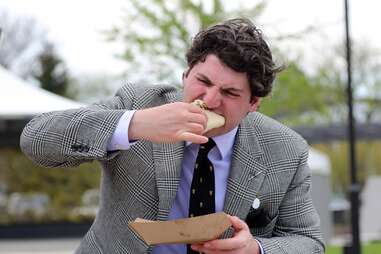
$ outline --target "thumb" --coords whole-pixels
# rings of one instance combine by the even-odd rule
[[[243,221],[237,217],[235,216],[230,216],[229,214],[229,218],[235,231],[240,231],[240,230],[248,228],[247,224]]]

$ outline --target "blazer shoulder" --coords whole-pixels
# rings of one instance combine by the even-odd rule
[[[273,142],[282,144],[291,143],[298,146],[303,150],[309,145],[304,138],[299,134],[290,128],[274,119],[264,115],[258,112],[254,112],[249,114],[247,118],[249,123],[250,127],[254,129],[256,135],[260,143],[264,143]]]
[[[155,85],[155,84],[134,83],[133,83],[127,82],[119,89],[117,93],[121,94],[133,92],[137,95],[147,93],[151,93],[155,94],[162,95],[169,93],[177,93],[180,89],[181,91],[180,87],[178,87],[171,85],[159,84]]]
[[[141,108],[157,106],[163,104],[181,100],[182,98],[182,91],[180,87],[173,86],[169,85],[164,85],[142,84],[126,83],[117,91],[116,96],[120,97],[122,101],[134,101],[132,108]]]

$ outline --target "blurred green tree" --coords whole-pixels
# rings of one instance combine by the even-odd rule
[[[0,44],[0,65],[6,69],[27,80],[37,81],[42,88],[54,93],[61,95],[66,96],[66,91],[70,80],[67,69],[64,62],[57,53],[54,44],[47,39],[45,28],[32,17],[24,16],[13,16],[4,10],[0,10],[0,25],[2,30]]]
[[[226,2],[219,0],[202,1],[182,0],[170,1],[154,0],[142,1],[132,0],[127,7],[121,24],[106,32],[109,41],[121,41],[125,45],[123,53],[118,56],[128,63],[129,68],[126,72],[130,78],[133,73],[139,76],[138,82],[168,82],[179,85],[179,80],[182,71],[186,68],[185,55],[186,51],[190,46],[192,37],[200,29],[229,18],[240,17],[249,17],[253,19],[259,19],[267,5],[267,1],[261,1],[232,5],[236,7],[226,7]],[[314,83],[298,65],[297,61],[292,61],[286,71],[281,74],[276,82],[273,95],[262,102],[261,111],[268,115],[273,116],[287,123],[311,122],[319,118],[319,114],[326,114],[327,110],[324,103],[324,92],[318,83]],[[305,30],[291,34],[278,35],[274,40],[283,40],[288,39],[297,40],[307,33],[314,31],[314,27],[308,26]],[[275,48],[275,52],[281,53]]]
[[[354,101],[354,113],[357,123],[378,123],[381,118],[381,62],[379,61],[381,54],[381,50],[370,43],[366,41],[353,41],[352,54],[352,82]],[[341,123],[345,125],[347,121],[347,98],[346,89],[347,83],[344,47],[344,43],[327,48],[324,58],[317,70],[317,74],[312,77],[313,82],[320,84],[323,90],[327,91],[324,96],[324,101],[330,113],[325,116],[325,123]],[[335,191],[346,192],[349,185],[349,167],[348,144],[345,142],[333,142],[335,143],[319,144],[315,147],[326,153],[330,158],[332,165],[332,186]],[[358,174],[361,185],[365,184],[368,177],[372,175],[381,175],[380,151],[380,140],[358,140],[356,147],[357,155],[357,166]]]
[[[150,0],[144,1],[133,0],[129,1],[121,24],[115,26],[105,33],[109,41],[122,41],[125,46],[123,52],[118,56],[128,62],[128,68],[127,73],[145,73],[140,76],[140,81],[146,81],[150,79],[156,82],[160,82],[164,81],[179,84],[179,79],[183,70],[186,66],[185,57],[185,52],[189,48],[191,41],[191,37],[200,29],[225,19],[240,16],[244,16],[253,18],[259,16],[263,11],[266,5],[266,1],[261,1],[240,6],[233,10],[227,10],[222,0],[199,1],[185,0],[166,1],[160,0]]]
[[[321,122],[329,115],[329,109],[325,101],[326,95],[330,93],[330,90],[324,89],[320,83],[314,82],[313,78],[305,73],[294,60],[288,64],[286,69],[279,74],[274,84],[273,90],[270,96],[263,99],[260,106],[260,111],[265,114],[273,117],[289,125],[308,124],[313,124]]]
[[[103,100],[107,97],[111,97],[120,86],[121,82],[121,78],[117,74],[116,76],[103,73],[93,73],[90,75],[82,75],[71,80],[71,81],[66,92],[66,94],[69,98],[89,104],[97,102]]]
[[[352,82],[354,102],[354,112],[357,122],[369,123],[381,120],[381,63],[379,60],[381,56],[381,49],[365,41],[353,41],[352,60]],[[317,74],[314,77],[314,82],[321,84],[322,88],[329,91],[325,96],[325,103],[330,107],[331,111],[329,122],[346,122],[347,117],[346,90],[347,82],[345,62],[345,57],[343,44],[339,44],[327,49],[326,56],[318,68]]]
[[[59,95],[66,96],[67,89],[70,81],[67,69],[62,59],[58,55],[55,50],[54,46],[50,43],[48,43],[38,57],[38,61],[33,71],[33,76],[40,84],[42,88],[51,92]]]

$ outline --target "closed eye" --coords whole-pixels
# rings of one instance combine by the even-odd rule
[[[240,95],[240,94],[231,90],[222,90],[222,93],[228,96],[233,97],[239,97]]]
[[[211,86],[212,84],[209,80],[201,78],[197,78],[197,80],[204,84],[208,86]]]

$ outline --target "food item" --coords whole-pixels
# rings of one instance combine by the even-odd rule
[[[198,99],[191,103],[199,107],[204,111],[208,118],[207,125],[205,132],[208,132],[209,130],[223,126],[225,123],[225,119],[224,117],[213,112],[208,110],[207,107],[206,103],[201,100],[198,100]]]
[[[133,230],[148,244],[157,244],[180,243],[192,244],[193,243],[199,243],[211,240],[216,239],[226,231],[231,225],[228,215],[223,212],[214,213],[206,215],[167,221],[151,221],[138,218],[134,221],[128,223],[128,226]]]

